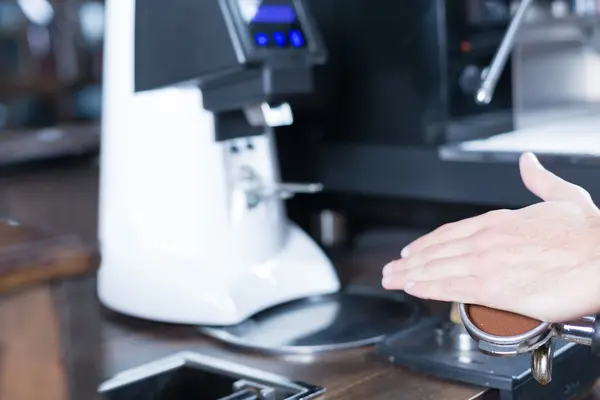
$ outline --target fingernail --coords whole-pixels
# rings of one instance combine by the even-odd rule
[[[544,168],[535,154],[531,152],[528,152],[527,155],[537,168],[544,169]]]
[[[410,292],[409,291],[413,286],[414,288],[415,282],[407,282],[404,287],[404,291],[406,292]]]
[[[410,252],[408,246],[403,248],[400,254],[402,258],[404,258],[408,257],[408,256]]]

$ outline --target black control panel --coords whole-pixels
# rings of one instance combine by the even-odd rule
[[[249,33],[253,39],[255,45],[259,47],[270,48],[305,48],[307,44],[306,38],[296,8],[292,2],[278,1],[252,0],[236,0],[244,23],[247,24]]]
[[[239,109],[248,101],[277,101],[281,98],[312,91],[312,68],[326,62],[327,53],[312,13],[305,0],[169,0],[169,6],[165,7],[164,0],[136,0],[135,15],[135,91],[144,91],[177,84],[197,85],[204,91],[203,105],[213,111],[226,107]],[[217,92],[222,95],[217,102],[212,94]]]
[[[246,63],[250,64],[257,63],[273,65],[309,65],[322,64],[326,58],[326,51],[319,33],[319,28],[312,17],[312,13],[305,1],[301,0],[220,0],[228,9],[227,13],[231,16],[242,52]]]

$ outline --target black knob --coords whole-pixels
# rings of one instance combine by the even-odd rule
[[[468,95],[472,95],[476,93],[480,86],[482,82],[482,70],[478,66],[474,65],[467,65],[460,74],[459,79],[459,85],[464,94]]]

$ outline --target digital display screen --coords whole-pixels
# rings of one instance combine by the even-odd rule
[[[292,23],[296,21],[297,17],[294,9],[287,5],[261,5],[258,9],[251,21],[253,23]]]
[[[297,21],[297,16],[293,7],[288,4],[284,4],[266,3],[262,0],[238,0],[239,8],[244,19],[248,23],[291,24]]]
[[[299,20],[295,9],[291,1],[281,0],[237,0],[240,13],[243,20],[247,24],[256,46],[266,48],[304,48],[306,45],[306,40]]]

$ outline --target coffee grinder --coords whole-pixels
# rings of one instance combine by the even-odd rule
[[[304,0],[171,0],[167,7],[162,0],[108,0],[107,5],[102,131],[101,184],[99,235],[103,261],[98,276],[98,295],[103,305],[122,314],[163,322],[199,325],[201,332],[241,346],[268,351],[309,352],[375,343],[414,320],[417,307],[404,296],[342,287],[332,263],[315,242],[286,216],[284,201],[297,194],[311,194],[323,189],[319,183],[280,183],[275,137],[279,127],[294,125],[294,113],[289,101],[311,95],[313,67],[326,61],[327,53],[310,10]]]

